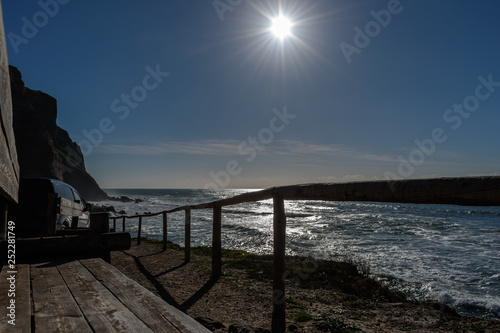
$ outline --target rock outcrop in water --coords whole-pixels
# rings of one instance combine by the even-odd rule
[[[83,155],[79,146],[73,142],[66,131],[58,126],[56,122],[57,114],[57,103],[56,99],[40,91],[34,91],[24,86],[21,74],[17,68],[9,66],[12,93],[13,113],[13,124],[20,169],[21,177],[48,177],[63,181],[75,187],[86,200],[102,200],[108,198],[107,194],[102,191],[92,176],[88,174],[85,168]]]

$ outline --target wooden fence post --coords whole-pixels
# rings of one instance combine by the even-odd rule
[[[140,245],[141,241],[141,237],[142,221],[142,216],[139,217],[138,232],[137,245]]]
[[[167,247],[167,213],[164,211],[162,215],[163,215],[163,251],[166,251]]]
[[[212,276],[217,277],[221,275],[222,271],[221,266],[222,266],[221,259],[222,254],[221,239],[221,232],[222,208],[219,206],[214,206],[213,211],[213,227],[212,250]]]
[[[46,236],[50,236],[55,235],[56,231],[56,226],[58,199],[58,195],[55,193],[49,193],[48,195],[47,220],[46,218],[45,230],[43,230],[43,235]]]
[[[274,194],[273,199],[274,208],[273,225],[274,250],[273,259],[273,303],[272,326],[272,333],[285,332],[286,323],[285,322],[285,303],[286,299],[285,294],[285,282],[284,278],[285,270],[285,258],[286,236],[286,217],[285,213],[284,200],[280,194]]]
[[[113,221],[113,232],[116,232],[116,218],[114,218]]]
[[[109,213],[93,213],[89,216],[90,220],[90,224],[89,228],[91,234],[99,234],[108,233],[109,231]]]
[[[122,220],[122,232],[125,232],[125,228],[126,230],[125,225],[126,217],[124,216]]]
[[[185,262],[190,262],[190,258],[191,240],[191,210],[186,208],[185,213]]]

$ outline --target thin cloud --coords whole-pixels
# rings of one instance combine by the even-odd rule
[[[355,149],[351,147],[339,144],[318,144],[296,141],[286,140],[288,141],[282,141],[285,143],[288,153],[294,155],[302,155],[304,154],[328,156],[341,156],[367,160],[372,160],[388,162],[395,162],[399,161],[395,157],[391,156],[366,152]]]
[[[106,144],[95,148],[95,153],[106,154],[141,155],[153,155],[176,154],[212,156],[240,156],[238,147],[243,143],[245,148],[253,147],[247,142],[235,140],[200,140],[202,141],[168,142],[154,142],[147,144],[139,144],[135,143],[127,144]],[[358,150],[354,148],[338,144],[319,144],[300,141],[288,140],[277,140],[272,143],[264,146],[263,150],[258,151],[258,155],[284,155],[294,157],[298,157],[306,155],[325,157],[345,157],[363,160],[390,162],[398,162],[397,157],[372,153]]]
[[[234,155],[237,151],[237,145],[240,142],[222,141],[202,141],[198,142],[176,142],[162,143],[140,144],[107,144],[96,148],[95,153],[113,154],[134,155],[154,155],[175,154],[198,155],[208,155],[215,156]]]

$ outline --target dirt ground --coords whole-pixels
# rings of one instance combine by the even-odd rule
[[[223,258],[223,275],[217,279],[211,279],[211,260],[208,256],[192,254],[190,263],[184,263],[184,251],[171,249],[164,252],[155,245],[144,243],[125,251],[116,251],[111,254],[111,263],[125,274],[168,302],[199,321],[213,332],[265,332],[270,329],[272,309],[272,291],[271,278],[257,278],[267,272],[251,270],[228,264],[227,260]],[[492,321],[453,315],[453,310],[434,302],[422,303],[388,300],[378,297],[371,298],[361,297],[325,285],[303,286],[295,281],[287,282],[286,291],[287,332],[500,332],[500,321]]]

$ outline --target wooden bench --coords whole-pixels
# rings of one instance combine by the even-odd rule
[[[166,302],[123,274],[113,266],[98,258],[89,259],[54,261],[32,264],[19,264],[15,266],[15,273],[11,273],[8,266],[4,266],[0,274],[0,332],[174,332],[211,332],[195,320]],[[15,326],[8,323],[9,303],[15,299]],[[15,275],[15,296],[11,297],[8,292],[11,287],[8,277]]]

